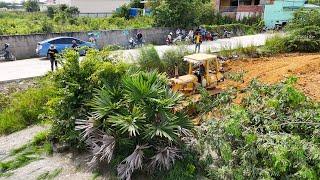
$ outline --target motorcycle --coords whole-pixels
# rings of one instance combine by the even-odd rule
[[[130,39],[129,37],[128,48],[129,49],[134,49],[137,45],[138,44],[135,39],[131,37]]]
[[[181,34],[179,35],[174,39],[173,38],[173,43],[181,42],[183,39],[182,35]]]
[[[15,61],[16,59],[16,58],[8,48],[10,47],[6,47],[0,51],[0,60],[9,61]]]
[[[214,32],[212,34],[212,39],[215,40],[219,39],[219,34]]]
[[[223,38],[231,38],[232,32],[229,31],[225,31],[223,35]]]

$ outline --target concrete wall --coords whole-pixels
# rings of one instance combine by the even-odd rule
[[[4,43],[9,43],[11,47],[10,49],[17,58],[18,59],[24,59],[29,58],[36,57],[35,50],[38,42],[51,38],[55,37],[66,36],[75,37],[85,41],[89,40],[88,32],[68,32],[64,33],[54,33],[42,34],[22,35],[4,36],[0,36],[0,47],[3,47]],[[102,48],[106,45],[127,45],[129,37],[134,37],[140,30],[143,35],[144,39],[146,43],[150,43],[158,45],[165,43],[165,39],[170,30],[165,28],[149,28],[151,29],[146,29],[136,30],[138,29],[128,30],[114,30],[98,31],[99,35],[97,42],[98,48]]]

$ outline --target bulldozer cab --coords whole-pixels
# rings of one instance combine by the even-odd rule
[[[189,68],[188,75],[180,76],[170,79],[170,83],[172,86],[173,91],[180,91],[184,93],[187,93],[194,92],[197,88],[200,85],[208,89],[215,88],[218,82],[222,79],[223,79],[223,75],[219,71],[221,66],[217,59],[217,55],[199,53],[198,54],[194,54],[190,55],[184,57],[184,61],[188,62],[189,64]]]

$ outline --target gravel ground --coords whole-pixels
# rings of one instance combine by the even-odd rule
[[[88,156],[85,154],[78,154],[74,156],[70,153],[67,154],[54,154],[51,156],[44,156],[39,160],[30,163],[30,164],[9,172],[12,175],[8,177],[0,177],[0,180],[4,179],[17,180],[32,180],[36,179],[41,175],[45,173],[51,173],[57,170],[62,170],[54,179],[73,180],[88,180],[93,178],[94,174],[86,170],[86,163],[85,161]],[[12,150],[20,147],[30,142],[37,133],[44,131],[49,128],[45,126],[33,126],[7,136],[0,136],[0,161],[7,161],[13,159],[13,157],[10,157],[9,154]]]
[[[20,168],[13,171],[11,176],[5,179],[12,180],[33,180],[45,173],[51,173],[57,170],[62,170],[54,179],[69,180],[88,180],[93,179],[94,175],[90,172],[86,171],[80,167],[81,163],[85,163],[82,158],[85,156],[77,156],[78,158],[77,160],[73,159],[72,154],[55,154],[50,157],[45,157],[41,160],[35,161],[25,166]]]
[[[16,132],[7,136],[0,136],[0,161],[1,161],[7,158],[11,150],[18,148],[32,140],[33,137],[38,133],[47,129],[48,129],[48,127],[42,126],[34,126],[30,127],[18,132]]]

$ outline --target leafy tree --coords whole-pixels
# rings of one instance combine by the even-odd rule
[[[25,8],[27,12],[35,12],[40,11],[39,1],[37,0],[28,0],[24,2],[24,8]]]
[[[65,22],[69,21],[78,16],[80,12],[78,8],[72,6],[70,7],[65,4],[62,4],[57,7],[48,7],[47,12],[47,16],[56,20],[54,21],[61,22]]]
[[[197,5],[198,5],[196,0],[183,0],[185,1],[177,0],[164,0],[159,3],[159,6],[155,7],[154,10],[153,14],[155,18],[155,21],[156,25],[160,26],[169,27],[181,27],[185,28],[192,27],[198,24],[199,24],[198,21],[197,16],[198,18],[197,9]]]
[[[293,20],[289,23],[289,25],[287,29],[292,30],[294,30],[298,28],[303,28],[307,26],[318,26],[320,23],[320,11],[318,10],[308,10],[302,9],[296,12],[295,11]]]
[[[132,8],[139,8],[143,9],[144,7],[144,6],[141,2],[141,0],[132,0],[129,6]]]
[[[131,18],[130,17],[129,12],[130,6],[126,4],[122,5],[113,15],[113,17],[121,17],[127,19]]]
[[[47,9],[47,16],[50,18],[54,18],[55,10],[56,9],[52,6],[48,6]]]

